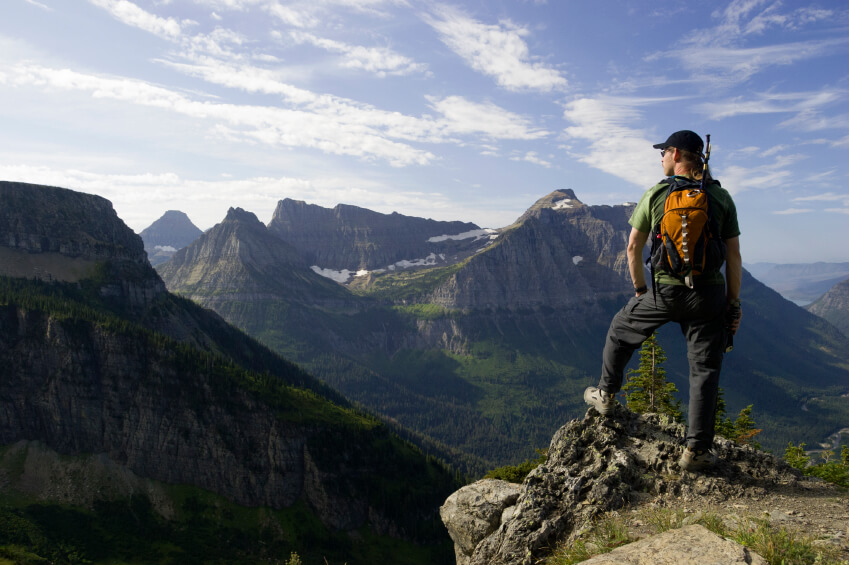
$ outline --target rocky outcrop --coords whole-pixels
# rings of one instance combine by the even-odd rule
[[[442,517],[455,543],[459,563],[486,565],[529,564],[544,556],[557,541],[572,539],[590,527],[594,519],[607,512],[660,496],[673,496],[678,502],[696,498],[723,501],[733,498],[758,497],[774,486],[798,483],[802,474],[772,456],[717,437],[716,448],[720,461],[716,468],[702,475],[684,472],[676,465],[683,446],[684,427],[653,414],[637,415],[619,406],[610,417],[603,417],[591,408],[582,420],[573,420],[556,432],[549,448],[547,461],[532,471],[524,481],[512,506],[513,494],[503,494],[491,503],[465,504],[466,514],[452,510],[460,507],[459,501],[480,498],[479,492],[494,492],[488,485],[472,485],[449,497],[442,509]],[[469,528],[469,523],[486,523],[486,527]]]
[[[849,338],[849,279],[846,279],[830,288],[824,295],[813,303],[806,307],[808,311],[830,322],[836,327],[845,335]]]
[[[286,198],[280,201],[268,226],[270,232],[297,249],[310,264],[325,269],[358,271],[391,268],[399,262],[423,261],[432,264],[448,264],[466,257],[484,245],[479,239],[488,239],[488,235],[473,223],[439,221],[402,215],[397,213],[383,214],[359,207],[341,204],[331,209]]]
[[[144,248],[152,265],[157,265],[170,259],[176,251],[185,247],[197,239],[203,232],[195,226],[184,212],[170,210],[148,227],[139,233],[144,243]]]
[[[491,534],[503,523],[509,520],[521,489],[520,485],[496,479],[482,479],[457,491],[448,498],[440,509],[440,515],[444,524],[449,525],[451,538],[455,543],[456,565],[467,565],[478,543]]]

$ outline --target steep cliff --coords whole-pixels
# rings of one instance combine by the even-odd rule
[[[175,252],[196,240],[203,232],[195,226],[184,212],[170,210],[148,227],[139,233],[150,262],[154,266],[171,258]]]
[[[97,196],[74,192],[60,188],[0,181],[0,199],[3,203],[0,217],[0,275],[14,276],[73,282],[86,278],[100,281],[99,293],[117,303],[140,311],[165,291],[165,287],[148,262],[141,241],[118,217],[109,201]]]
[[[10,253],[53,254],[65,261],[91,260],[93,276],[80,275],[73,283],[3,272],[0,284],[0,446],[35,440],[65,456],[100,454],[137,476],[172,484],[195,485],[243,506],[304,507],[310,520],[329,537],[336,530],[369,532],[351,543],[351,558],[316,538],[298,538],[284,522],[275,525],[291,548],[366,564],[365,554],[385,560],[394,543],[383,535],[437,545],[444,536],[435,525],[438,493],[447,491],[455,481],[451,472],[400,440],[376,419],[350,408],[346,401],[310,376],[227,325],[219,317],[169,293],[146,260],[140,239],[121,223],[105,200],[61,189],[1,184],[4,236],[0,247]],[[264,258],[239,245],[232,252],[257,264]],[[440,550],[422,549],[420,563],[433,562]],[[152,290],[147,294],[124,291],[140,286]]]
[[[849,278],[836,284],[832,287],[821,297],[813,303],[805,307],[808,311],[828,321],[844,333],[844,335],[849,336]]]
[[[280,201],[268,226],[269,231],[297,249],[310,264],[322,269],[356,271],[394,268],[398,262],[420,262],[432,265],[450,263],[467,256],[484,245],[479,240],[489,238],[487,234],[473,223],[438,221],[402,215],[397,213],[383,214],[359,207],[341,204],[331,209],[286,198]]]

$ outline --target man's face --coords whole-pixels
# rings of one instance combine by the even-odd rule
[[[664,173],[667,176],[672,176],[674,173],[674,156],[675,148],[670,147],[662,150],[662,160],[661,162]]]

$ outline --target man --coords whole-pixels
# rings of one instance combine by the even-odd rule
[[[673,133],[665,142],[652,146],[661,150],[663,172],[667,178],[644,193],[629,221],[631,227],[627,252],[630,273],[636,294],[612,320],[604,346],[602,375],[598,386],[585,390],[584,400],[602,414],[608,414],[617,403],[614,396],[622,387],[625,368],[635,350],[662,325],[668,322],[677,322],[686,336],[690,369],[687,444],[679,463],[682,469],[692,471],[704,469],[716,463],[716,456],[712,450],[720,370],[728,332],[735,334],[739,326],[742,265],[739,243],[739,230],[735,205],[729,193],[710,177],[702,156],[703,144],[699,134],[686,130]],[[655,273],[654,292],[648,292],[643,263],[643,250],[652,229],[663,216],[668,185],[681,177],[699,182],[706,173],[705,186],[718,235],[726,247],[726,282],[719,269],[697,275],[691,288],[682,280],[662,271]]]

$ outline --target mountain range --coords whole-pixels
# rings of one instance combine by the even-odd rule
[[[472,473],[532,456],[534,448],[543,446],[559,424],[585,410],[580,394],[585,386],[597,383],[601,349],[609,319],[632,292],[625,254],[632,205],[585,206],[571,190],[557,190],[541,198],[510,226],[486,232],[466,223],[443,223],[343,206],[329,209],[290,200],[281,201],[268,227],[238,209],[158,269],[169,290],[214,310],[227,320],[311,372],[352,401],[413,431],[428,448]],[[744,321],[733,352],[726,357],[722,386],[731,411],[753,404],[756,421],[764,428],[762,444],[780,450],[790,441],[816,443],[849,422],[849,407],[840,396],[848,391],[849,340],[831,324],[788,301],[746,273],[744,277]],[[668,353],[667,374],[682,392],[687,390],[687,364],[683,338],[669,325],[660,331],[661,344]],[[451,241],[455,251],[437,248]]]
[[[140,238],[119,219],[108,200],[59,188],[0,181],[0,485],[0,544],[27,548],[31,559],[160,562],[218,560],[252,563],[297,552],[307,561],[445,563],[451,547],[437,514],[438,505],[458,485],[455,473],[398,436],[396,432],[320,381],[231,326],[213,312],[170,293],[148,261]],[[343,294],[344,289],[304,268],[305,277],[318,288]]]
[[[836,263],[814,262],[816,263],[796,264],[754,263],[745,265],[753,276],[785,297],[799,305],[807,305],[819,298],[836,284],[849,278],[849,263]]]

